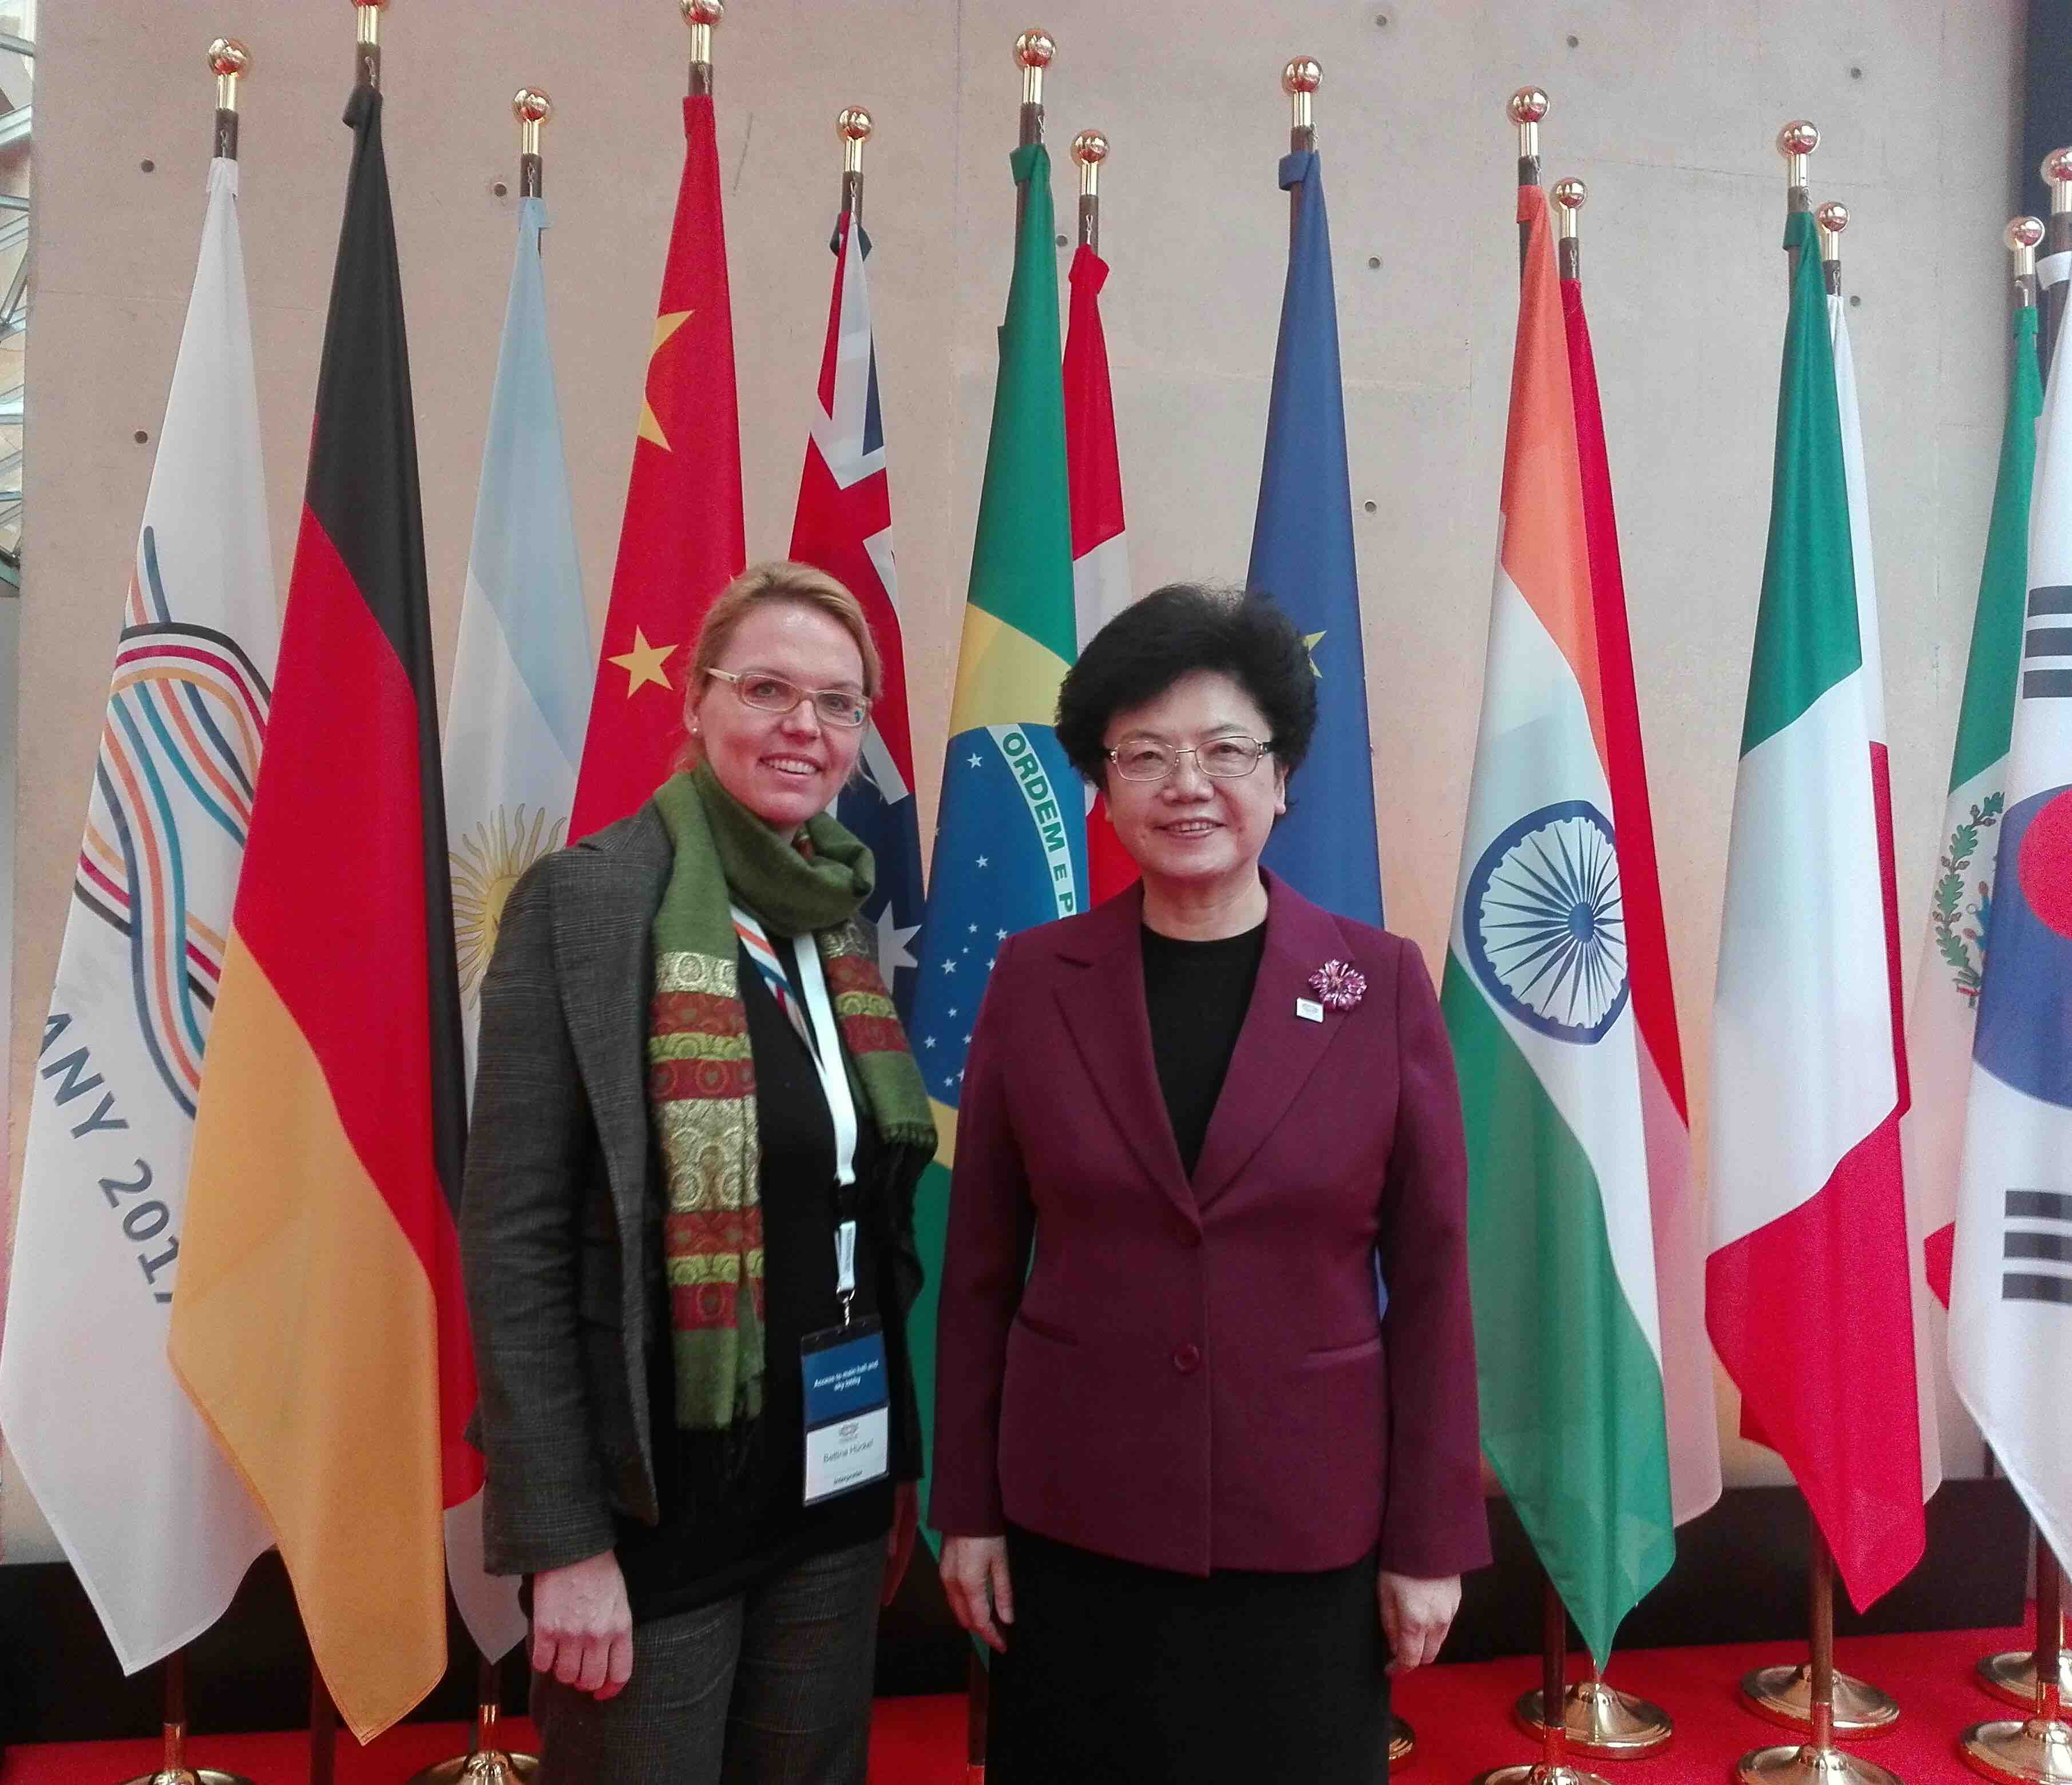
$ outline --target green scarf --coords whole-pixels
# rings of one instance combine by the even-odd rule
[[[765,1368],[765,1269],[758,1184],[761,1159],[755,1074],[738,974],[738,948],[730,905],[736,902],[759,917],[773,935],[813,934],[827,978],[832,1004],[878,1135],[886,1143],[933,1151],[936,1137],[924,1086],[857,913],[874,885],[870,850],[825,813],[805,825],[810,857],[748,812],[703,765],[662,785],[653,802],[673,843],[674,864],[653,924],[654,975],[648,1043],[648,1101],[667,1186],[663,1258],[670,1291],[677,1426],[685,1430],[730,1430],[760,1417]]]

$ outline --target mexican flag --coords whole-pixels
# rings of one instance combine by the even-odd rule
[[[919,1402],[934,1407],[935,1311],[964,1061],[981,997],[1000,945],[1013,932],[1087,907],[1083,786],[1057,741],[1052,724],[1060,683],[1077,650],[1072,540],[1067,482],[1059,302],[1049,155],[1041,144],[1021,147],[1011,158],[1022,205],[951,716],[911,1035],[938,1124],[939,1151],[917,1192],[916,1231],[927,1280],[908,1320]]]
[[[1708,1324],[1720,1360],[1741,1390],[1743,1432],[1780,1452],[1805,1494],[1857,1609],[1865,1608],[1909,1571],[1925,1545],[1911,1292],[1898,1127],[1900,1102],[1873,746],[1832,335],[1813,216],[1794,211],[1786,228],[1794,271],[1779,398],[1771,519],[1737,778],[1715,1003]]]
[[[2028,531],[2037,422],[2043,408],[2036,307],[2016,309],[2004,433],[1927,924],[1909,1023],[1918,1094],[1901,1127],[1908,1182],[1922,1211],[1928,1279],[1939,1300],[1947,1306],[1974,1037],[1995,877],[2027,597]]]
[[[1566,333],[1544,194],[1528,185],[1518,195],[1525,250],[1482,709],[1441,1002],[1460,1075],[1468,1140],[1470,1252],[1485,1452],[1600,1666],[1625,1613],[1663,1575],[1673,1558],[1673,1532],[1646,1145],[1599,654]]]

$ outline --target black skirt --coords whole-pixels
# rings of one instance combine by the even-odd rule
[[[1007,1540],[1015,1615],[1005,1656],[994,1656],[988,1761],[994,1785],[1383,1785],[1390,1725],[1387,1646],[1379,1623],[1375,1557],[1329,1573],[1281,1574],[1223,1570],[1198,1578],[1105,1557],[1010,1526]]]

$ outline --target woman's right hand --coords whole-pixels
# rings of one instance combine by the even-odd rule
[[[962,1627],[997,1652],[1005,1653],[1006,1643],[999,1626],[1013,1623],[1013,1604],[1005,1537],[949,1537],[944,1538],[939,1572],[949,1607]]]
[[[532,1669],[602,1701],[614,1697],[629,1680],[633,1660],[632,1623],[623,1577],[614,1551],[606,1550],[578,1562],[535,1574],[532,1586]]]

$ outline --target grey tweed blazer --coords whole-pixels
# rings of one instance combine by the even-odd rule
[[[483,1522],[486,1565],[492,1574],[528,1574],[570,1563],[614,1547],[614,1514],[658,1521],[647,1352],[660,1201],[646,1098],[645,1040],[652,974],[652,925],[673,864],[672,844],[652,804],[535,864],[513,888],[502,913],[495,953],[486,975],[459,1237],[480,1394],[472,1436],[487,1456]],[[904,1314],[920,1281],[911,1227],[912,1186],[926,1159],[906,1149],[897,1152],[880,1217],[889,1283],[881,1301]],[[894,1475],[919,1475],[919,1427],[901,1320],[885,1305],[895,1398]]]
[[[478,1426],[488,1467],[484,1493],[485,1561],[493,1573],[529,1573],[574,1562],[614,1546],[614,1509],[657,1519],[644,1346],[623,1336],[645,1333],[649,1317],[641,1240],[649,1201],[649,1128],[645,1102],[644,1022],[652,970],[651,927],[673,862],[672,846],[659,815],[646,805],[631,818],[533,865],[508,897],[482,994],[482,1017],[461,1221],[461,1244],[479,1389]]]

